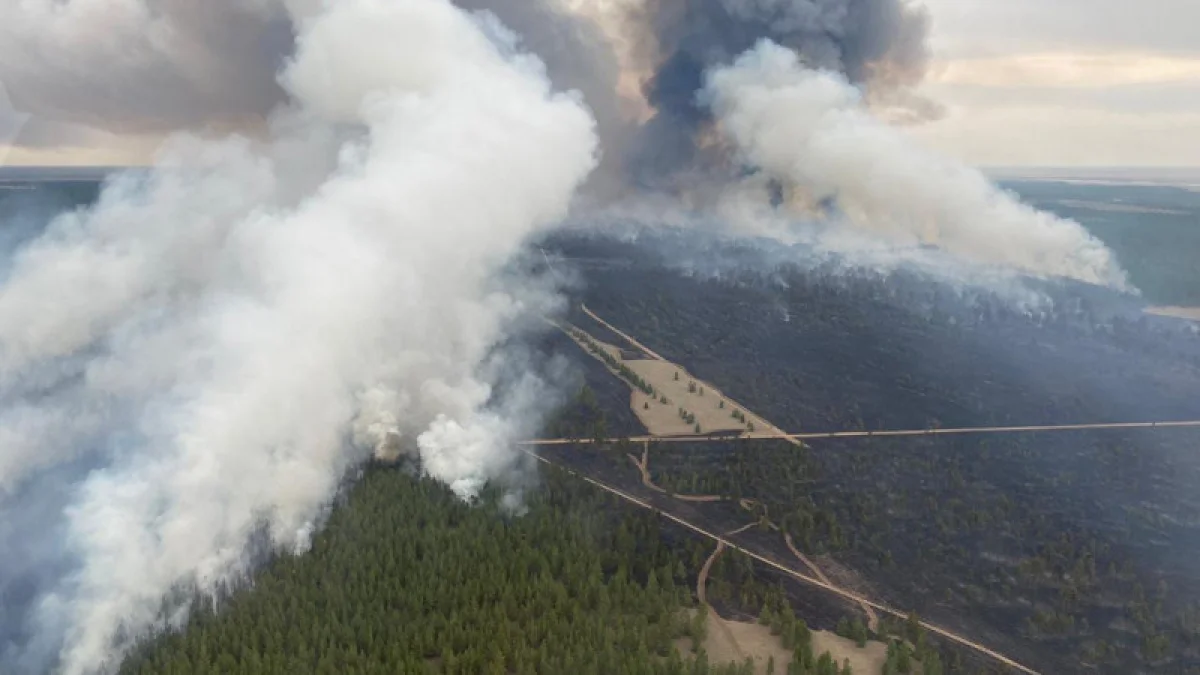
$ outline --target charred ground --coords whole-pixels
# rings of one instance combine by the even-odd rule
[[[1046,672],[1195,673],[1200,632],[1196,481],[1200,474],[1195,431],[1146,430],[814,442],[807,452],[766,443],[652,446],[650,468],[659,484],[682,493],[709,493],[759,499],[808,554],[825,555],[850,568],[875,597],[952,627]],[[785,265],[766,263],[750,248],[725,249],[714,240],[664,244],[655,235],[635,243],[575,237],[552,242],[559,255],[580,260],[588,283],[576,299],[650,347],[786,429],[806,431],[1200,419],[1200,339],[1191,323],[1143,316],[1139,299],[1087,287],[1025,281],[1051,302],[1022,307],[1008,295],[936,282],[915,271],[867,272],[837,264]],[[636,491],[638,474],[623,453],[579,450],[559,454]],[[734,501],[686,506],[715,527],[734,526],[748,516]],[[607,373],[590,365],[588,381],[605,401],[620,400]],[[605,407],[613,434],[629,428],[625,410]],[[788,552],[765,537],[758,543],[783,560]],[[679,258],[658,255],[655,250],[675,250]],[[571,319],[596,330],[581,314]]]

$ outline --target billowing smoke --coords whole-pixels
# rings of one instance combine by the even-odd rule
[[[281,0],[162,0],[156,3],[139,0],[5,0],[0,25],[0,72],[13,97],[25,111],[49,118],[123,132],[145,132],[214,125],[253,124],[273,109],[286,95],[274,76],[292,50],[293,32]]]
[[[926,43],[931,18],[921,6],[907,0],[626,0],[605,11],[586,0],[575,0],[592,11],[582,13],[604,22],[626,79],[640,76],[651,115],[634,133],[624,157],[625,179],[642,190],[635,198],[608,205],[609,216],[707,226],[718,220],[725,230],[808,242],[874,266],[883,260],[919,259],[924,267],[941,262],[918,247],[936,247],[963,260],[1005,267],[1043,276],[1064,276],[1125,289],[1127,280],[1111,252],[1076,223],[1033,210],[991,185],[981,173],[924,151],[888,124],[935,117],[938,107],[916,92],[930,61]],[[791,54],[794,87],[769,68],[750,69],[747,60],[768,61],[757,44],[766,38],[775,46],[777,60]],[[756,53],[712,80],[728,83],[718,91],[708,84],[710,76],[747,52]],[[742,73],[735,86],[730,73]]]
[[[295,53],[279,77],[281,93],[262,92],[262,107],[286,99],[271,115],[265,139],[175,137],[162,149],[154,171],[115,178],[92,209],[62,216],[13,254],[0,290],[0,540],[6,553],[0,561],[4,672],[43,672],[54,662],[68,675],[104,671],[147,627],[184,616],[163,613],[164,599],[213,592],[248,570],[247,542],[266,536],[273,548],[300,551],[344,474],[387,438],[421,452],[425,469],[466,496],[515,463],[508,441],[532,431],[543,395],[535,378],[518,379],[510,396],[494,390],[495,345],[557,302],[537,281],[493,281],[527,238],[564,217],[575,189],[593,168],[597,149],[594,122],[577,97],[553,93],[540,62],[514,49],[514,37],[489,15],[469,15],[445,1],[340,0],[335,3],[293,3],[285,22],[296,25]],[[228,20],[226,40],[242,41],[227,3],[167,3],[162,6],[132,2],[43,4],[47,12],[116,11],[107,22],[150,16],[169,23],[181,11]],[[77,41],[57,14],[25,28],[50,31],[22,45]],[[156,55],[143,62],[114,63],[112,77],[157,77]],[[120,41],[133,36],[92,28],[87,39]],[[231,111],[247,110],[235,76]],[[72,56],[46,48],[52,71]],[[144,40],[186,39],[168,28]],[[45,94],[66,106],[68,92],[52,89]],[[19,3],[34,18],[39,3]]]
[[[521,48],[535,54],[545,62],[549,79],[560,88],[579,92],[597,123],[597,131],[603,143],[600,169],[589,178],[588,193],[610,196],[621,190],[626,182],[623,163],[634,133],[634,119],[619,95],[621,64],[609,37],[595,21],[568,10],[561,0],[454,0],[456,5],[466,10],[491,12],[517,36]]]
[[[852,82],[886,93],[919,83],[927,65],[926,39],[929,23],[926,13],[906,0],[647,0],[635,25],[651,35],[645,41],[653,58],[652,74],[645,86],[646,96],[657,113],[639,136],[641,152],[634,164],[643,183],[659,186],[680,171],[688,171],[710,142],[710,112],[697,101],[707,69],[725,64],[766,37],[799,53],[810,66],[842,73]]]
[[[705,94],[721,130],[736,147],[744,161],[813,203],[835,203],[839,212],[832,221],[898,244],[927,244],[975,262],[1013,267],[1041,275],[1068,277],[1124,289],[1127,279],[1109,250],[1078,224],[1032,209],[992,185],[980,172],[923,151],[901,134],[865,111],[861,92],[839,74],[806,68],[797,53],[766,40],[728,66],[711,71]]]

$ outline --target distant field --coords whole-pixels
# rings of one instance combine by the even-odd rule
[[[1200,306],[1200,266],[1195,263],[1196,251],[1200,251],[1200,188],[1132,183],[1070,182],[1046,180],[1024,180],[1004,182],[1003,187],[1015,192],[1033,206],[1079,222],[1116,252],[1118,258],[1150,305]]]

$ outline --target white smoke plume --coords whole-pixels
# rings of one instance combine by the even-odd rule
[[[795,52],[764,40],[730,65],[711,70],[703,96],[718,120],[721,133],[731,141],[744,161],[814,203],[835,199],[839,221],[863,233],[904,245],[928,244],[977,263],[1014,267],[1036,275],[1067,277],[1125,289],[1128,281],[1111,252],[1077,223],[1037,211],[995,187],[978,171],[924,151],[896,130],[872,116],[865,108],[861,92],[836,73],[806,69]]]
[[[493,349],[524,318],[547,308],[554,297],[535,288],[491,282],[526,239],[564,216],[574,191],[596,163],[595,123],[577,97],[553,93],[538,60],[514,51],[513,38],[492,18],[467,14],[444,1],[341,0],[335,3],[291,3],[297,50],[279,80],[290,102],[273,113],[267,140],[174,138],[163,150],[154,170],[113,181],[95,208],[56,219],[42,236],[16,252],[0,290],[0,498],[0,520],[13,523],[23,487],[43,476],[71,475],[62,527],[30,541],[60,557],[37,564],[68,571],[40,591],[24,622],[27,640],[1,649],[0,670],[59,668],[66,675],[111,670],[132,640],[158,621],[163,597],[187,587],[210,593],[245,571],[248,538],[264,529],[278,549],[301,550],[344,473],[389,436],[419,448],[429,472],[467,496],[514,461],[510,441],[522,416],[488,412],[494,391],[482,371]],[[536,402],[525,392],[501,406],[504,411]],[[66,547],[46,543],[61,530]]]

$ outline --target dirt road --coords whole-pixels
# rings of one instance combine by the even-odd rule
[[[701,605],[707,606],[706,587],[707,580],[712,567],[726,547],[723,541],[718,541],[716,548],[703,565],[698,575],[697,582],[697,598]]]
[[[645,444],[641,460],[631,454],[627,455],[641,473],[641,479],[644,486],[657,492],[668,495],[681,501],[697,503],[713,503],[725,500],[720,495],[697,495],[671,494],[653,482],[648,469],[648,444]]]
[[[539,462],[559,468],[627,502],[659,514],[671,521],[689,530],[750,557],[797,580],[856,603],[864,603],[881,613],[905,620],[910,615],[874,602],[805,574],[735,544],[721,536],[648,503],[615,487],[556,463],[531,450],[523,451]],[[1040,673],[980,644],[921,620],[921,627],[943,638],[967,648],[1027,675],[1041,675]]]
[[[631,453],[628,457],[640,471],[643,485],[659,493],[668,494],[666,490],[654,483],[648,469],[649,455],[649,444],[645,443],[640,460]],[[790,534],[783,532],[786,545],[795,557],[802,563],[822,582],[832,587],[833,583],[818,565],[797,549]],[[713,503],[726,500],[719,495],[691,495],[673,494],[672,497],[681,501],[697,503]],[[858,603],[867,618],[868,628],[874,632],[878,632],[879,626],[878,615],[869,604]],[[777,532],[782,532],[781,528],[769,519],[764,507],[764,513],[761,520],[750,524],[726,535],[731,536],[738,534],[761,522]],[[757,501],[743,498],[738,504],[744,509],[753,513],[755,507],[759,505]],[[707,578],[707,568],[702,573],[702,578]]]
[[[811,570],[814,575],[822,582],[832,587],[833,584],[817,564],[812,561],[804,554],[796,548],[792,536],[788,533],[784,533],[784,538],[787,546],[791,553],[807,567]],[[880,627],[878,615],[870,604],[859,601],[859,605],[867,617],[868,625],[869,630],[874,633],[878,633]]]
[[[581,304],[581,309],[585,314],[628,342],[632,346],[641,351],[651,359],[659,361],[667,361],[661,356],[625,333],[616,328],[595,314],[584,305]]]
[[[614,443],[621,440],[636,442],[674,442],[679,443],[726,442],[732,440],[783,440],[800,441],[841,438],[909,437],[924,436],[1006,433],[1055,432],[1094,430],[1200,428],[1200,420],[1182,421],[1132,422],[1084,424],[1015,426],[1007,427],[941,428],[937,429],[861,431],[809,433],[773,433],[749,432],[733,435],[718,434],[694,436],[638,436],[623,438],[601,439],[601,443]],[[582,442],[591,444],[591,440],[579,441],[572,439],[533,439],[518,443],[525,446],[560,445]]]

